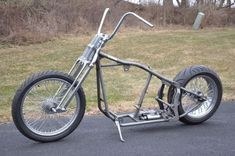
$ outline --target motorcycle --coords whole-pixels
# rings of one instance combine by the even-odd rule
[[[73,132],[78,126],[83,118],[85,112],[86,102],[85,94],[82,87],[84,81],[94,67],[96,71],[98,108],[103,114],[114,122],[118,129],[120,140],[124,141],[122,134],[121,127],[135,126],[145,124],[173,121],[178,120],[186,124],[199,124],[209,119],[215,112],[221,103],[222,95],[222,85],[219,76],[211,69],[207,67],[199,65],[188,67],[178,73],[173,80],[168,79],[155,71],[149,66],[131,61],[126,61],[110,55],[101,50],[105,44],[115,36],[121,25],[127,16],[134,16],[148,26],[153,28],[152,24],[133,12],[127,12],[121,18],[113,31],[110,35],[101,32],[106,16],[110,8],[106,8],[103,14],[97,33],[85,49],[83,53],[76,61],[73,65],[68,74],[60,71],[46,71],[35,74],[28,78],[17,90],[12,103],[12,115],[14,123],[20,132],[25,136],[33,140],[41,142],[52,142],[64,138]],[[123,65],[124,71],[128,71],[130,67],[135,67],[145,71],[148,75],[145,85],[135,106],[136,108],[135,112],[118,114],[109,110],[103,76],[102,68],[110,68]],[[154,77],[160,79],[162,84],[158,91],[155,101],[159,106],[153,109],[142,110],[142,104],[151,80]],[[167,100],[163,100],[164,91],[167,87]],[[113,63],[106,64],[102,63],[102,60],[108,60]]]

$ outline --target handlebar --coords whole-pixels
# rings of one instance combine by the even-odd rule
[[[110,10],[109,8],[106,8],[104,12],[99,26],[98,31],[97,33],[100,34],[101,32],[101,30],[103,26],[103,24],[107,14]]]
[[[111,35],[109,36],[107,40],[108,40],[112,39],[119,29],[124,20],[128,15],[132,15],[136,17],[140,20],[147,25],[152,28],[153,26],[153,24],[152,24],[138,15],[133,12],[128,12],[124,14],[119,21]],[[103,26],[103,24],[107,14],[110,10],[109,8],[106,8],[104,12],[99,26],[98,33],[99,35],[101,32],[101,30]]]

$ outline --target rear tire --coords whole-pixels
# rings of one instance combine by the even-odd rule
[[[179,112],[179,115],[181,115],[190,110],[190,102],[191,104],[192,105],[197,106],[194,104],[201,104],[201,106],[191,112],[178,120],[186,124],[198,124],[203,122],[209,119],[215,112],[218,108],[220,104],[222,97],[222,86],[221,81],[218,75],[212,70],[204,66],[193,66],[188,68],[187,68],[178,73],[174,79],[174,81],[178,82],[181,86],[195,93],[199,93],[202,94],[207,97],[208,100],[204,102],[199,102],[194,99],[196,98],[193,98],[185,93],[180,94],[180,104],[178,108]],[[174,91],[173,87],[170,87],[168,93],[168,103],[172,103],[174,95]],[[192,106],[191,106],[192,109],[194,107]]]
[[[85,96],[82,88],[79,89],[70,102],[67,108],[66,112],[58,113],[52,113],[51,108],[52,106],[55,107],[62,95],[55,96],[56,92],[61,85],[65,85],[65,87],[69,87],[73,83],[74,79],[67,74],[57,71],[46,71],[33,75],[24,82],[17,91],[14,97],[12,105],[12,114],[13,120],[18,130],[25,136],[33,140],[41,142],[49,142],[58,140],[63,138],[72,133],[79,124],[84,116],[86,103]]]

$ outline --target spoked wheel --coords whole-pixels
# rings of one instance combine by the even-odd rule
[[[22,134],[31,139],[42,142],[46,142],[55,141],[60,139],[70,134],[79,124],[83,117],[85,110],[85,96],[82,87],[77,91],[67,107],[63,110],[55,112],[54,110],[60,102],[67,89],[70,87],[73,82],[72,78],[66,74],[56,71],[49,71],[34,75],[23,83],[23,84],[18,90],[14,98],[12,108],[12,112],[13,120],[16,126]]]
[[[186,69],[182,71],[175,77],[174,81],[176,81],[181,84],[180,85],[184,87],[188,90],[192,92],[202,96],[205,97],[205,100],[201,100],[196,97],[193,95],[186,92],[182,93],[180,98],[179,113],[181,115],[185,113],[189,112],[188,114],[181,118],[180,117],[180,121],[181,121],[188,124],[197,124],[202,122],[208,119],[212,116],[219,106],[221,101],[222,95],[222,85],[220,80],[216,73],[210,69],[206,67],[202,66],[193,66],[191,67]],[[169,102],[171,102],[174,94],[174,89],[170,88],[168,95]]]

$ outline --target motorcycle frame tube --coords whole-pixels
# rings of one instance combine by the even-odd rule
[[[157,73],[150,68],[150,67],[143,64],[138,63],[130,61],[125,61],[107,54],[101,51],[100,50],[96,63],[96,69],[97,89],[97,93],[98,107],[101,112],[106,116],[112,120],[114,121],[119,118],[121,118],[128,117],[135,121],[134,122],[129,124],[128,123],[122,124],[120,125],[124,127],[127,126],[131,126],[148,123],[152,123],[154,121],[148,122],[135,120],[138,116],[146,93],[149,86],[149,84],[153,76],[156,77],[162,81],[162,85],[172,86],[172,87],[176,88],[176,94],[173,102],[172,105],[174,105],[174,111],[176,115],[177,116],[174,117],[179,118],[178,111],[179,100],[181,92],[181,88],[178,83],[170,80]],[[143,70],[148,73],[148,77],[147,78],[146,83],[142,91],[136,106],[136,112],[132,114],[124,114],[118,115],[110,111],[108,105],[105,89],[102,70],[103,67],[113,67],[116,66],[124,66],[125,71],[125,67],[129,68],[129,66],[133,66]],[[116,63],[113,64],[108,64],[102,65],[101,63],[101,59],[106,59]],[[159,96],[161,100],[164,88],[159,89],[158,98]],[[159,103],[161,109],[163,110],[164,108],[162,103]],[[159,122],[168,121],[170,120],[159,119]],[[103,106],[102,108],[102,103],[104,104]]]

